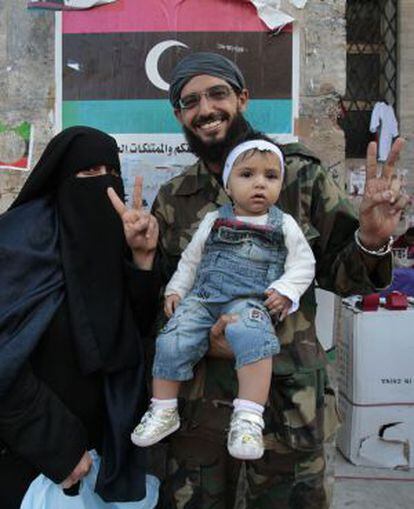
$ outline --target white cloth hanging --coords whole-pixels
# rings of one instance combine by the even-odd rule
[[[373,133],[378,132],[379,136],[378,161],[386,161],[390,151],[393,139],[399,134],[397,119],[396,118],[393,107],[384,102],[377,102],[372,112],[370,124],[370,131]]]

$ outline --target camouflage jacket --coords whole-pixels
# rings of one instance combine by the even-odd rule
[[[286,168],[283,187],[278,205],[282,210],[292,215],[301,227],[316,257],[316,279],[319,286],[341,296],[370,293],[378,287],[388,286],[391,278],[391,256],[377,258],[361,253],[352,238],[358,223],[353,207],[345,195],[322,167],[319,160],[300,144],[291,144],[281,147],[285,156]],[[316,337],[315,324],[316,305],[313,285],[302,297],[299,310],[286,318],[277,328],[277,333],[282,346],[281,352],[274,359],[272,388],[269,400],[270,412],[270,426],[276,438],[291,447],[305,450],[320,445],[325,433],[331,432],[336,426],[333,391],[329,386],[325,369],[325,354]],[[200,160],[181,174],[162,186],[153,206],[153,211],[160,224],[160,240],[159,247],[165,280],[170,278],[176,267],[181,253],[189,242],[199,223],[206,213],[229,201],[217,178],[209,172]],[[230,374],[225,361],[207,357],[198,368],[195,379],[184,393],[191,402],[212,399],[216,401],[231,401],[236,391],[237,378]],[[327,420],[323,415],[329,406],[331,414]]]

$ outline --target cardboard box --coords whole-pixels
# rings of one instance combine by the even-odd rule
[[[361,405],[398,404],[414,404],[414,307],[405,310],[393,311],[381,308],[377,311],[363,312],[352,306],[343,305],[343,327],[341,337],[337,344],[338,366],[338,385],[339,391],[352,404]]]
[[[339,397],[339,409],[343,419],[342,425],[338,432],[337,439],[337,446],[344,456],[354,464],[360,466],[403,469],[414,468],[414,405],[391,405],[362,407],[351,404],[343,395]]]
[[[316,287],[315,294],[317,305],[317,310],[315,322],[316,332],[318,339],[325,351],[329,351],[334,345],[335,315],[335,299],[339,298],[332,293]]]

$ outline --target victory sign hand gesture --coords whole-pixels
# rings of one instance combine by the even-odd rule
[[[142,205],[142,193],[143,177],[136,177],[134,185],[132,208],[128,208],[119,197],[112,187],[108,188],[107,192],[112,204],[122,221],[126,240],[132,251],[134,260],[138,267],[142,269],[151,269],[154,257],[158,239],[158,224],[156,218],[149,213],[145,211]]]
[[[395,173],[395,165],[405,142],[402,138],[398,138],[393,145],[388,158],[379,172],[377,166],[377,142],[372,142],[368,145],[367,154],[365,187],[359,213],[360,225],[359,238],[364,247],[370,250],[375,250],[385,245],[397,226],[403,209],[408,202],[408,196],[401,193],[401,181]]]

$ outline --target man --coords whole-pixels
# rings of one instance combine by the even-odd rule
[[[291,509],[328,508],[329,502],[324,487],[324,465],[323,442],[335,431],[337,424],[334,393],[328,382],[325,355],[315,336],[315,297],[313,287],[303,297],[298,311],[288,316],[277,330],[283,349],[274,359],[271,391],[265,415],[265,455],[261,460],[242,463],[230,457],[226,450],[226,431],[237,387],[231,357],[221,335],[230,317],[224,317],[213,327],[211,355],[199,364],[195,378],[183,391],[184,403],[182,428],[170,439],[168,470],[161,494],[162,507],[185,509],[190,507],[224,509],[243,507],[247,509]],[[371,145],[368,152],[367,183],[360,211],[360,226],[346,197],[324,171],[318,159],[301,145],[293,144],[282,147],[286,161],[286,175],[279,203],[282,209],[298,221],[315,254],[317,280],[320,286],[341,295],[366,293],[389,284],[391,271],[390,238],[407,199],[399,194],[398,180],[392,178],[394,165],[403,142],[398,140],[380,177],[376,177],[376,145]],[[193,152],[200,158],[197,162],[161,188],[152,208],[161,228],[159,245],[165,279],[170,277],[182,252],[204,215],[228,201],[220,181],[222,157],[236,140],[255,136],[242,115],[248,104],[248,94],[242,73],[234,64],[222,56],[210,53],[196,53],[185,57],[173,71],[170,90],[170,99]]]

